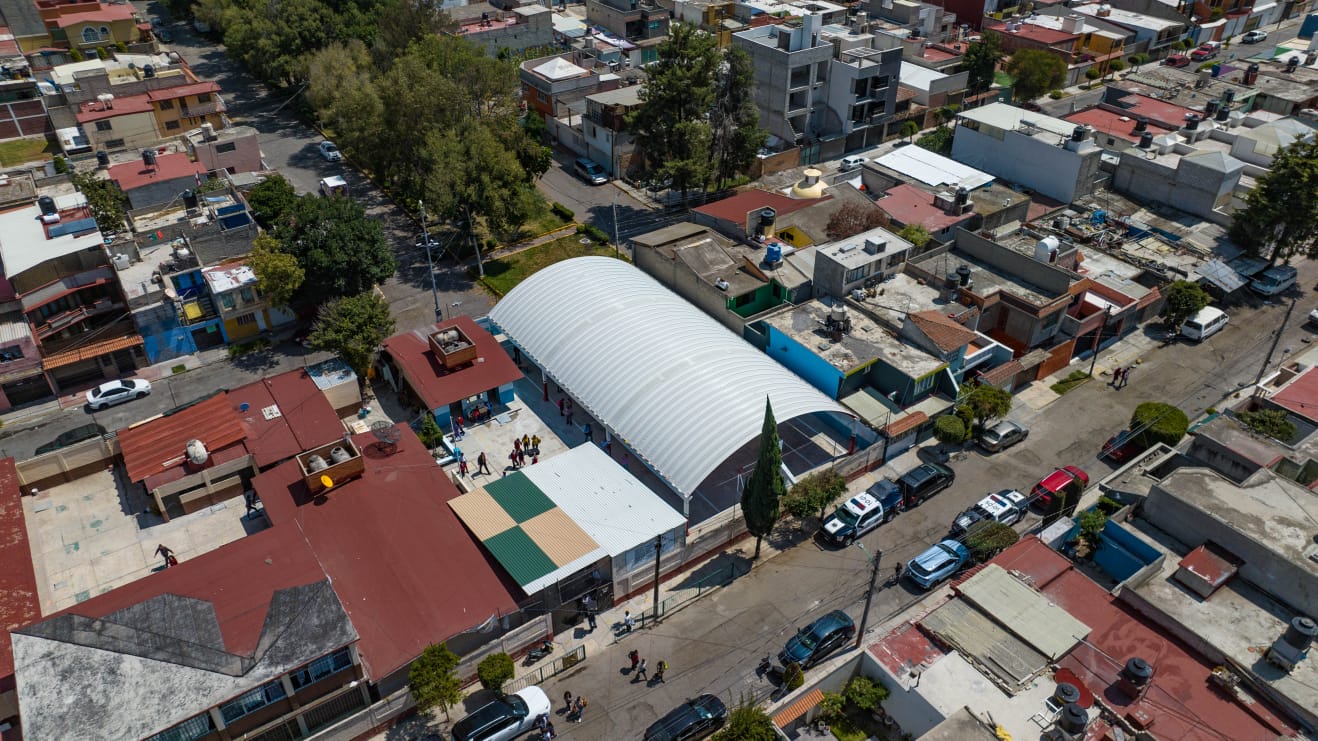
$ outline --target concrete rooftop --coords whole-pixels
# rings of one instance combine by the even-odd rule
[[[766,318],[766,322],[804,347],[810,349],[836,368],[847,371],[865,366],[879,359],[915,378],[937,371],[945,362],[904,341],[872,319],[854,310],[850,312],[852,331],[843,335],[841,342],[833,342],[825,330],[825,322],[831,306],[818,298],[805,303]]]

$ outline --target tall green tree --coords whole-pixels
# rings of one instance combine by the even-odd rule
[[[1011,410],[1013,397],[1011,393],[995,386],[980,383],[975,385],[967,394],[964,401],[971,411],[977,427],[982,430],[987,422],[996,419],[1006,416]]]
[[[350,198],[340,197],[307,196],[300,199],[291,212],[285,214],[273,233],[283,251],[294,256],[306,275],[295,297],[295,301],[313,307],[333,298],[365,293],[394,274],[396,261],[379,221],[367,216],[363,207]]]
[[[756,465],[742,492],[741,503],[748,530],[756,539],[754,558],[758,560],[763,537],[770,534],[780,515],[780,502],[786,491],[781,469],[782,461],[779,435],[769,399],[766,397],[765,413]]]
[[[447,718],[449,709],[462,701],[462,683],[456,672],[459,662],[459,657],[446,647],[445,643],[428,646],[409,668],[409,689],[419,713],[427,713],[437,707],[443,709]]]
[[[1006,66],[1006,71],[1014,78],[1013,91],[1016,99],[1024,101],[1032,100],[1051,90],[1059,88],[1066,79],[1067,67],[1060,57],[1040,49],[1021,49],[1014,52]]]
[[[373,291],[352,296],[334,299],[321,306],[308,339],[314,349],[335,352],[347,363],[364,383],[377,351],[382,342],[393,333],[395,325],[387,304],[378,294]]]
[[[280,307],[289,305],[305,278],[305,272],[298,263],[296,257],[282,250],[278,241],[267,233],[263,233],[254,240],[252,250],[248,258],[249,263],[257,279],[257,288],[271,306]]]
[[[984,32],[979,42],[970,44],[963,58],[963,67],[968,73],[968,89],[973,94],[980,94],[988,91],[993,85],[998,64],[1003,56],[999,37],[996,33]]]
[[[649,180],[670,180],[672,188],[681,192],[684,201],[691,189],[704,187],[713,174],[711,160],[713,136],[709,118],[718,90],[717,80],[720,62],[716,41],[710,34],[689,23],[677,23],[670,26],[669,35],[657,48],[657,60],[647,66],[647,77],[640,93],[642,104],[629,114],[628,127],[635,135],[642,168]]]
[[[1318,256],[1318,140],[1296,141],[1275,155],[1267,173],[1260,177],[1245,199],[1245,208],[1235,211],[1230,232],[1231,239],[1252,254],[1264,257],[1271,263],[1288,262],[1293,256]]]
[[[711,147],[713,151],[715,187],[719,188],[738,174],[749,170],[767,137],[767,132],[759,126],[759,110],[754,100],[755,72],[750,55],[739,46],[731,46],[726,51],[718,74],[714,106],[710,113]]]
[[[772,720],[765,710],[752,700],[743,697],[741,703],[730,710],[725,726],[712,737],[712,741],[776,741],[779,737]]]
[[[73,186],[87,198],[89,207],[100,231],[106,234],[112,234],[123,230],[126,214],[127,197],[111,180],[98,178],[93,172],[75,173],[71,176]]]
[[[286,214],[295,208],[298,198],[292,184],[281,175],[275,174],[266,177],[249,190],[245,197],[257,221],[269,230]]]
[[[900,136],[906,139],[908,143],[920,130],[919,124],[912,120],[906,120],[902,125],[899,132]]]
[[[1212,298],[1196,281],[1179,280],[1173,282],[1163,289],[1165,300],[1163,314],[1170,326],[1179,327],[1185,320],[1194,315],[1209,304]]]

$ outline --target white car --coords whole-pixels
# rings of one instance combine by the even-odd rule
[[[1264,41],[1267,37],[1267,32],[1260,30],[1252,30],[1243,35],[1242,39],[1242,43],[1249,44],[1254,44]]]
[[[454,725],[451,732],[454,741],[509,741],[522,738],[534,728],[536,718],[542,715],[549,716],[552,712],[552,706],[546,694],[538,686],[529,686],[509,695],[496,699],[477,709]]]
[[[151,384],[147,380],[119,380],[107,382],[87,392],[86,396],[88,406],[93,410],[99,410],[131,400],[143,398],[151,393]]]
[[[991,521],[1010,526],[1018,522],[1024,515],[1028,504],[1026,496],[1017,490],[1003,490],[990,494],[981,500],[973,507],[961,513],[955,518],[952,531],[957,536],[965,534],[972,526],[981,521]]]
[[[340,151],[334,143],[329,141],[324,141],[319,144],[319,151],[322,157],[328,161],[333,162],[338,162],[342,160],[342,155]]]
[[[840,163],[839,171],[849,171],[860,167],[868,161],[866,157],[858,155],[854,155],[843,158]]]

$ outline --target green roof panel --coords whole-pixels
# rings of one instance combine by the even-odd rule
[[[549,558],[519,526],[512,528],[482,542],[511,576],[521,585],[529,584],[558,568],[554,562]]]
[[[520,524],[554,508],[554,503],[529,480],[522,472],[519,471],[485,485],[484,489],[497,504],[504,509],[513,520]]]

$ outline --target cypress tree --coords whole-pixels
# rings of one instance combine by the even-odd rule
[[[766,396],[766,407],[757,463],[742,492],[741,504],[748,531],[756,537],[754,558],[758,560],[763,537],[770,534],[780,515],[780,502],[786,491],[781,471],[782,459],[779,437],[770,402]]]

